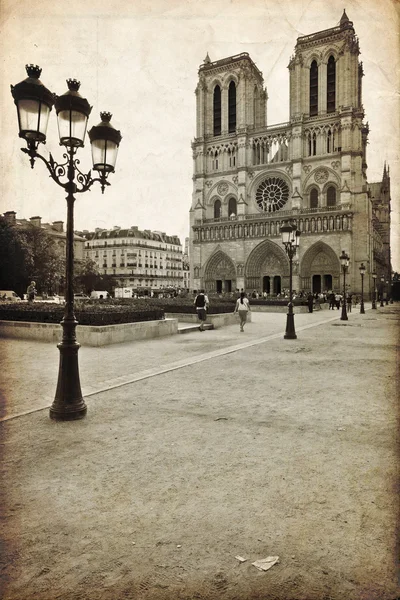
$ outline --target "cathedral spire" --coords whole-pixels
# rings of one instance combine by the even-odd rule
[[[204,64],[210,64],[211,62],[211,60],[209,56],[208,51],[204,60]]]
[[[344,8],[343,14],[340,20],[340,26],[343,26],[350,22],[350,21],[346,13],[345,9]]]

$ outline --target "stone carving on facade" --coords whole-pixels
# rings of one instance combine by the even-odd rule
[[[200,268],[199,266],[195,266],[194,269],[194,276],[195,278],[199,278],[200,274]]]
[[[209,188],[213,185],[213,181],[211,180],[207,180],[205,183],[205,185]]]
[[[281,257],[279,257],[273,254],[270,254],[263,262],[261,271],[265,273],[269,273],[267,272],[273,273],[280,270],[281,264]]]
[[[327,170],[323,168],[318,168],[320,169],[317,169],[314,175],[315,181],[320,184],[322,184],[326,182],[328,180],[329,174]]]
[[[347,180],[345,180],[342,189],[341,187],[341,192],[350,192],[350,190],[347,183]]]
[[[303,171],[304,169],[305,173],[309,173],[311,170],[312,166],[310,165],[303,165]]]
[[[285,169],[289,176],[291,176],[292,175],[293,169],[292,165],[289,165],[285,167]]]
[[[334,169],[338,169],[340,166],[340,162],[338,159],[337,161],[333,161],[332,160],[331,165]]]
[[[248,174],[249,178],[252,179],[253,179],[254,175],[254,172],[250,170],[249,169]]]
[[[244,272],[244,265],[241,263],[240,262],[237,266],[237,275],[239,276],[243,276]]]
[[[226,182],[222,182],[218,184],[217,189],[217,193],[222,197],[226,195],[228,191],[229,187],[227,183]]]
[[[233,182],[236,186],[238,183],[238,176],[235,175],[232,179]]]

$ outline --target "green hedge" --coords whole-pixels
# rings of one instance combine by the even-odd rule
[[[97,305],[78,304],[75,307],[75,315],[79,324],[84,325],[100,326],[156,320],[160,320],[164,319],[164,311],[158,307],[137,306]],[[15,321],[21,321],[45,323],[60,323],[64,315],[64,307],[56,304],[41,304],[37,303],[29,304],[12,303],[0,305],[0,320]]]

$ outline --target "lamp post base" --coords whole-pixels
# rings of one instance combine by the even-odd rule
[[[289,303],[287,317],[286,326],[286,330],[284,335],[284,339],[297,339],[297,336],[295,330],[294,320],[293,307],[292,303]]]
[[[80,345],[76,341],[72,342],[64,341],[57,345],[60,351],[60,356],[58,380],[55,398],[50,409],[50,418],[62,421],[82,419],[86,414],[87,407],[83,399],[81,390],[78,363],[78,352]]]
[[[360,310],[360,314],[365,314],[364,302],[361,302]]]
[[[347,311],[346,313],[346,308],[345,304],[343,304],[342,309],[340,320],[348,320]]]

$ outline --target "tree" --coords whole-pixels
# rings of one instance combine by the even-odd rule
[[[21,231],[20,234],[29,250],[31,255],[31,260],[27,263],[28,279],[35,280],[37,289],[48,294],[52,294],[58,291],[59,284],[64,276],[65,270],[65,257],[62,250],[57,244],[53,237],[48,234],[45,230],[33,225],[30,225]]]
[[[87,257],[75,265],[75,282],[74,280],[76,290],[81,289],[90,295],[91,291],[92,291],[97,287],[97,283],[100,277],[98,268],[96,262],[91,259]]]
[[[21,232],[7,222],[4,218],[0,217],[0,289],[14,291],[21,296],[25,293],[29,278],[30,270],[33,263],[33,256],[30,248]]]

